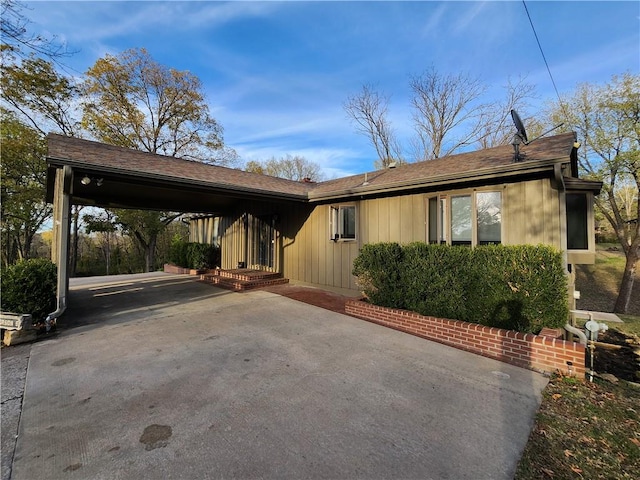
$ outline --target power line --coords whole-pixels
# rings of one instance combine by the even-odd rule
[[[528,10],[525,0],[522,1],[537,43],[545,64],[553,86],[559,102],[561,108],[564,114],[567,121],[569,120],[569,117],[560,96],[554,79],[552,74],[540,41],[535,28],[531,17]]]

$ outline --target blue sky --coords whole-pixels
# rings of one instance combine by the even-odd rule
[[[433,66],[441,74],[467,73],[478,77],[490,87],[483,101],[498,97],[507,81],[522,76],[536,88],[541,101],[557,98],[522,1],[309,2],[117,1],[25,1],[31,32],[57,36],[78,52],[64,61],[74,72],[83,73],[101,57],[131,48],[145,47],[156,61],[172,68],[190,71],[201,79],[212,114],[223,125],[225,142],[239,153],[243,161],[268,159],[273,156],[300,155],[319,164],[328,178],[372,170],[376,154],[366,138],[356,133],[342,106],[347,97],[358,92],[363,84],[370,84],[391,97],[389,115],[399,138],[405,145],[413,135],[408,79]],[[579,82],[603,83],[624,72],[640,73],[640,2],[566,1],[543,2],[530,0],[526,3],[560,94],[572,91]]]

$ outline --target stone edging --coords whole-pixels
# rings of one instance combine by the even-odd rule
[[[347,301],[345,305],[346,314],[456,348],[536,371],[550,373],[558,371],[566,375],[584,376],[586,371],[585,366],[585,347],[581,344],[564,340],[523,333],[454,320],[423,316],[414,312],[377,306],[363,301]]]

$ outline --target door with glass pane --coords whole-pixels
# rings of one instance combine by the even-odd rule
[[[251,260],[250,264],[252,268],[270,271],[276,271],[276,240],[277,232],[275,226],[275,217],[272,215],[252,217],[251,226],[251,251],[250,249]]]

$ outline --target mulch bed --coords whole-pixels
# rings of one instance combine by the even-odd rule
[[[634,338],[612,329],[599,334],[597,341],[621,346],[621,348],[616,350],[600,347],[596,347],[594,358],[594,370],[598,373],[608,373],[616,376],[617,378],[634,382],[640,382],[640,367],[638,363],[640,359],[634,352],[634,350],[640,349],[640,343],[637,338]]]

